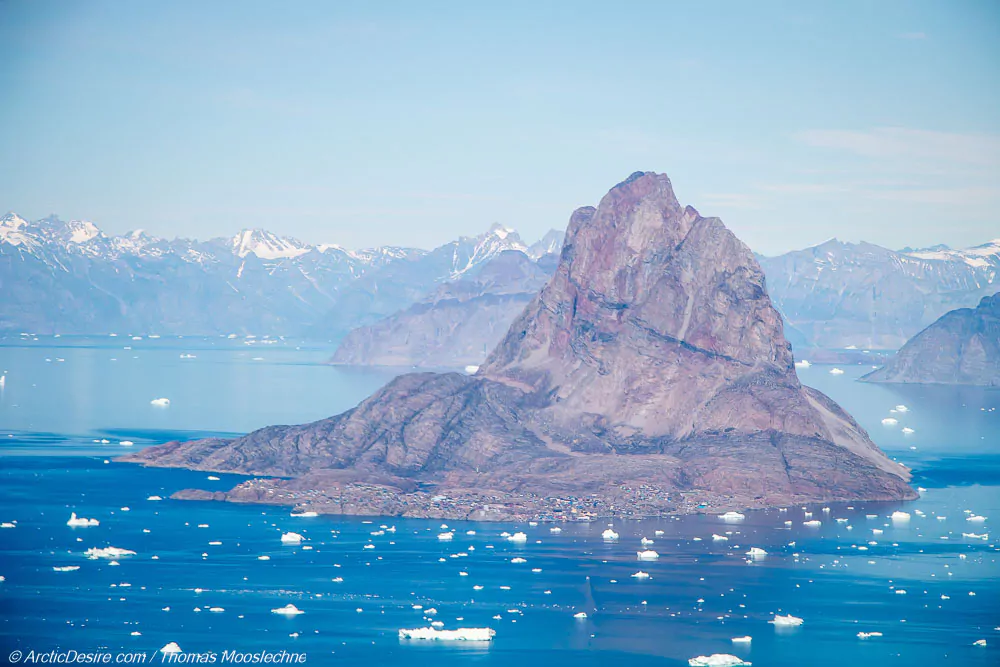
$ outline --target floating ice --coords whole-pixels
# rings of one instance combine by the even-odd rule
[[[689,659],[688,664],[692,667],[734,667],[749,666],[753,663],[747,662],[736,656],[728,654],[713,654],[709,656],[699,656]]]
[[[508,541],[516,543],[523,543],[527,542],[527,535],[522,532],[517,532],[507,538]]]
[[[613,541],[619,539],[619,534],[612,529],[613,528],[608,528],[602,532],[602,538],[607,541]]]
[[[776,615],[769,623],[779,627],[794,627],[802,625],[804,622],[802,618],[799,618],[789,614],[790,615]]]
[[[441,541],[451,541],[454,536],[454,532],[445,532],[438,534],[437,538]]]
[[[576,619],[586,619],[588,615],[584,612],[579,612],[572,616]]]
[[[300,610],[292,604],[290,603],[285,606],[271,610],[271,613],[289,616],[299,615],[305,613]]]
[[[973,644],[975,646],[986,647],[988,642],[984,639],[978,639],[980,640],[976,640]]]
[[[803,525],[811,527],[817,527],[821,525],[821,521],[817,520],[809,520],[811,521],[807,521],[803,522]]]
[[[257,557],[257,560],[261,561],[265,561],[270,560],[270,556],[266,555],[262,555]]]
[[[654,542],[654,540],[643,537],[641,540],[641,545],[644,546],[652,545]]]
[[[745,554],[753,558],[763,557],[767,555],[767,552],[763,549],[757,547],[753,547]]]
[[[561,528],[557,526],[550,528],[550,533],[557,534],[562,532]]]
[[[915,432],[915,430],[909,427],[905,427],[901,429],[902,434],[907,434],[907,435],[911,434]]]
[[[861,639],[867,639],[873,637],[881,637],[884,635],[880,632],[858,632],[857,637]]]
[[[659,554],[653,550],[636,551],[638,560],[655,560],[659,558]]]
[[[116,559],[124,556],[135,555],[136,552],[129,550],[110,546],[105,548],[91,548],[86,551],[85,554],[88,558],[93,559],[105,558],[108,559]]]
[[[161,501],[164,499],[163,498],[157,495],[152,495],[147,498],[147,501]]]
[[[95,519],[90,519],[77,516],[74,511],[66,524],[67,526],[78,527],[86,527],[97,526],[99,525],[99,521]]]
[[[160,652],[164,654],[177,654],[182,652],[182,650],[176,642],[170,642],[160,649]]]
[[[983,522],[987,519],[986,518],[985,516],[975,515],[971,515],[973,516],[969,516],[966,520],[970,522]]]
[[[209,476],[206,478],[210,481],[219,481],[220,479],[219,477],[215,476]]]
[[[287,544],[296,544],[301,543],[302,540],[305,539],[303,535],[293,532],[284,533],[281,537],[281,542]]]
[[[908,407],[904,405],[898,405],[894,407],[896,411],[901,413],[905,413],[909,411]]]
[[[496,633],[492,628],[461,628],[454,630],[443,630],[432,628],[400,629],[398,635],[400,639],[451,641],[466,641],[487,642],[492,641]]]
[[[729,538],[725,536],[716,534],[713,534],[712,537],[713,541],[728,541]]]
[[[742,637],[735,637],[730,640],[734,643],[751,643],[753,637],[749,636],[744,636]]]
[[[795,367],[798,368],[808,368],[811,366],[810,361],[802,359],[804,360],[796,361],[795,363]]]
[[[510,560],[510,562],[514,564],[518,564],[527,563],[526,559],[520,557],[516,557]]]
[[[732,511],[728,511],[718,517],[724,521],[740,521],[745,519],[745,515],[738,512]]]
[[[57,572],[69,572],[78,570],[81,568],[78,566],[54,566],[52,569]]]
[[[289,515],[292,517],[299,518],[310,518],[317,517],[318,513],[314,511],[308,511],[297,512],[299,513],[293,512]]]
[[[651,576],[647,573],[643,571],[638,571],[630,576],[633,578],[640,579],[649,579],[650,577]]]
[[[157,407],[165,408],[170,406],[170,400],[167,398],[157,398],[150,401],[150,405]]]
[[[909,513],[901,511],[894,511],[890,518],[893,522],[906,522],[910,520],[911,516]]]
[[[830,374],[836,375],[840,375],[845,374],[843,370],[838,368],[834,368],[829,371]]]
[[[134,445],[134,442],[129,440],[124,440],[119,442],[119,445],[129,447]]]

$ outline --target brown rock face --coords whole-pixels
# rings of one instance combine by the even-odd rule
[[[1000,386],[1000,292],[990,297],[984,297],[976,308],[962,308],[951,311],[911,339],[901,350],[882,367],[861,379],[868,382]]]
[[[611,190],[598,205],[574,212],[556,274],[515,321],[476,376],[424,373],[401,376],[347,413],[309,425],[267,428],[234,441],[210,440],[148,448],[127,460],[204,469],[309,477],[312,490],[319,470],[349,471],[353,479],[386,475],[448,489],[486,489],[548,497],[591,495],[599,499],[621,498],[621,488],[640,488],[643,512],[691,509],[678,499],[683,494],[714,506],[765,506],[795,502],[913,497],[906,469],[887,459],[861,428],[829,398],[799,383],[780,319],[767,294],[763,275],[751,252],[719,222],[677,202],[667,176],[638,172]]]

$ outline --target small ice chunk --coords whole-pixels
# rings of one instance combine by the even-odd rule
[[[576,619],[585,619],[589,616],[584,612],[579,612],[572,616]]]
[[[907,435],[911,434],[915,432],[915,430],[909,427],[905,427],[901,429],[902,434],[907,434]]]
[[[69,572],[78,570],[81,568],[78,566],[54,566],[52,569],[57,572]]]
[[[170,642],[160,649],[160,652],[164,654],[178,654],[182,652],[182,650],[176,642]]]
[[[318,516],[317,512],[309,510],[298,512],[294,512],[290,513],[290,517],[301,518],[313,518]]]
[[[821,521],[817,520],[809,520],[811,521],[807,521],[803,522],[803,525],[811,527],[817,527],[821,525]]]
[[[526,534],[522,532],[517,532],[507,538],[508,541],[516,543],[526,543],[528,538]]]
[[[437,538],[441,541],[451,541],[454,536],[454,532],[448,531],[450,532],[443,532],[438,534]]]
[[[843,370],[839,368],[834,368],[829,371],[830,374],[836,375],[840,375],[845,374]]]
[[[156,398],[152,400],[151,399],[150,404],[155,407],[165,408],[170,406],[170,400],[167,398]]]
[[[895,406],[895,410],[900,413],[905,413],[909,411],[909,408],[905,405],[900,404],[902,405],[897,405]]]
[[[986,518],[985,516],[978,515],[974,515],[967,517],[966,521],[973,522],[983,522],[987,519]]]
[[[802,625],[804,623],[803,619],[789,614],[790,615],[776,615],[769,623],[779,627],[794,627]]]
[[[464,641],[487,642],[492,641],[496,633],[492,628],[461,628],[454,630],[444,630],[431,627],[429,628],[401,629],[398,632],[399,639],[448,641]]]
[[[985,647],[987,646],[987,641],[984,639],[978,639],[980,640],[976,640],[973,644],[974,646]]]
[[[728,541],[729,538],[725,536],[716,534],[713,534],[712,537],[713,541]]]
[[[514,564],[520,564],[528,562],[524,558],[520,557],[516,557],[510,560],[510,562]]]
[[[753,547],[745,554],[753,558],[757,558],[766,556],[767,552],[763,549],[757,547]]]
[[[744,636],[742,637],[735,637],[730,640],[734,643],[752,643],[752,636]]]
[[[161,501],[164,499],[160,496],[156,495],[152,495],[147,498],[147,501]]]
[[[811,366],[810,362],[808,360],[802,359],[804,360],[796,361],[795,363],[795,367],[798,368],[804,368],[802,369],[808,368]]]
[[[735,511],[728,511],[718,517],[724,521],[741,521],[745,519],[745,515]]]
[[[637,551],[637,560],[655,560],[659,558],[658,552],[651,550]]]
[[[750,666],[751,662],[747,662],[736,656],[728,654],[713,654],[709,656],[699,656],[689,659],[688,663],[690,667],[737,667]]]
[[[281,542],[287,544],[298,544],[302,542],[305,538],[300,534],[293,532],[284,533],[281,537]]]
[[[640,542],[642,546],[646,546],[654,544],[654,540],[643,537]]]
[[[557,534],[562,532],[561,528],[557,526],[550,528],[550,533]]]
[[[99,521],[95,519],[90,519],[77,516],[74,511],[66,524],[67,526],[80,527],[86,527],[97,526],[99,525]]]
[[[873,637],[881,637],[884,635],[880,632],[858,632],[856,636],[860,639],[867,639]]]
[[[613,528],[608,528],[602,532],[602,538],[607,541],[614,541],[619,539],[619,534],[612,529]]]
[[[85,554],[88,558],[93,559],[105,558],[106,559],[116,559],[124,556],[135,555],[135,551],[110,546],[105,548],[91,548],[86,551]]]
[[[642,580],[651,578],[649,574],[643,571],[638,571],[630,576],[633,578],[640,579]]]
[[[894,522],[907,522],[910,520],[911,516],[908,512],[898,511],[894,511],[890,518]]]
[[[885,418],[881,420],[882,425],[891,426],[898,424],[898,420],[894,419],[896,418]]]
[[[299,615],[305,613],[300,610],[293,604],[290,603],[285,606],[271,610],[271,613],[289,616]]]

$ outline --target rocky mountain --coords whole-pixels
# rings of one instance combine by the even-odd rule
[[[189,239],[164,240],[137,230],[121,236],[107,236],[91,222],[65,221],[52,217],[30,222],[10,213],[0,219],[0,331],[97,334],[119,331],[182,334],[265,333],[276,335],[307,335],[330,339],[422,299],[442,284],[472,273],[504,251],[532,252],[514,232],[497,225],[482,235],[460,239],[430,251],[392,246],[354,252],[333,244],[314,246],[262,230],[244,230],[231,238],[217,238],[202,242]]]
[[[483,517],[521,516],[570,516],[579,512],[650,514],[728,507],[760,507],[811,501],[913,498],[907,469],[889,460],[850,416],[823,394],[800,384],[779,315],[769,299],[763,273],[751,252],[716,218],[705,218],[678,203],[667,176],[638,172],[613,188],[596,207],[584,207],[573,213],[555,275],[521,313],[476,375],[419,373],[400,376],[350,411],[312,424],[269,427],[234,440],[212,439],[150,447],[124,459],[151,465],[290,476],[291,480],[252,480],[219,497],[235,501],[307,503],[318,511]]]
[[[976,308],[961,308],[949,312],[907,342],[900,351],[883,366],[861,379],[868,382],[973,385],[1000,387],[1000,291],[990,297],[984,297]]]
[[[544,261],[535,261],[522,252],[507,250],[458,280],[443,284],[429,297],[371,325],[355,329],[341,341],[331,361],[336,364],[358,365],[445,367],[479,365],[506,332],[510,324],[547,281],[555,267]]]
[[[911,337],[948,311],[958,307],[974,306],[982,297],[994,293],[1000,281],[1000,240],[965,250],[951,250],[942,245],[932,249],[895,251],[867,243],[846,243],[833,239],[817,246],[759,260],[767,276],[769,289],[775,304],[788,323],[801,337],[796,347],[897,349]]]

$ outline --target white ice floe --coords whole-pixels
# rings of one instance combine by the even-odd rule
[[[492,641],[496,633],[492,628],[461,628],[454,630],[443,630],[431,627],[432,628],[399,629],[398,633],[399,639],[448,641],[464,641],[487,642]]]
[[[16,524],[13,522],[3,522],[1,523],[0,524],[0,528],[11,529],[16,527]]]
[[[836,375],[840,375],[845,374],[843,370],[839,368],[834,368],[829,371],[830,374]]]
[[[93,559],[105,558],[106,559],[117,559],[124,556],[136,555],[135,551],[110,546],[105,548],[91,548],[86,551],[85,554],[88,558]]]
[[[744,636],[742,637],[735,637],[730,640],[734,643],[752,643],[752,636]]]
[[[654,544],[654,540],[643,537],[640,542],[642,546],[646,546]]]
[[[579,612],[572,616],[576,619],[585,619],[589,616],[584,612]]]
[[[713,654],[709,656],[699,656],[689,659],[688,663],[690,667],[749,667],[752,663],[745,661],[739,657],[728,654]]]
[[[985,647],[987,646],[987,641],[984,639],[978,639],[980,640],[976,640],[973,644],[974,646]]]
[[[447,532],[439,533],[437,537],[439,541],[451,541],[455,535],[452,531]]]
[[[257,557],[257,560],[262,561],[266,561],[270,560],[270,556],[266,555],[262,555]]]
[[[550,533],[557,534],[562,532],[561,528],[557,526],[550,528]]]
[[[735,511],[728,511],[718,517],[724,521],[741,521],[745,519],[745,515]]]
[[[210,481],[220,481],[220,478],[216,476],[209,476],[206,478]]]
[[[650,577],[651,576],[647,573],[643,571],[638,571],[630,576],[633,578],[640,579],[649,579]]]
[[[769,623],[779,627],[793,627],[802,625],[804,623],[803,619],[789,614],[790,615],[776,615]]]
[[[283,533],[281,537],[281,542],[287,544],[298,544],[302,542],[305,538],[300,534],[293,532]]]
[[[318,513],[314,511],[306,510],[307,511],[295,512],[290,513],[290,517],[301,518],[311,518],[318,517]]]
[[[522,532],[517,532],[506,538],[509,542],[519,543],[526,543],[528,538],[526,534]]]
[[[67,526],[78,527],[90,527],[99,525],[99,521],[95,519],[90,519],[77,516],[74,511],[66,524]]]
[[[176,642],[170,642],[161,648],[160,652],[164,654],[178,654],[182,652],[182,650]]]
[[[907,434],[907,435],[911,434],[915,432],[915,430],[909,427],[905,427],[901,429],[902,434]]]
[[[811,527],[817,527],[821,525],[821,521],[817,520],[811,520],[803,522],[803,525]]]
[[[164,499],[163,498],[157,495],[152,495],[147,498],[147,501],[161,501]]]
[[[299,615],[305,613],[292,604],[290,603],[285,606],[271,610],[271,613],[289,616]]]
[[[767,556],[767,552],[763,549],[757,547],[753,547],[745,554],[753,558],[757,558]]]
[[[901,511],[894,511],[890,518],[894,522],[908,522],[912,516],[909,513]]]
[[[812,365],[811,364],[808,360],[802,359],[804,360],[796,361],[795,363],[795,367],[798,368],[808,368]]]
[[[52,569],[57,572],[69,572],[78,570],[81,568],[78,566],[54,566]]]
[[[150,401],[151,405],[156,407],[165,408],[170,406],[170,400],[167,398],[157,398]]]
[[[619,534],[612,529],[613,528],[608,528],[602,532],[602,538],[607,541],[613,541],[619,539]]]
[[[716,534],[713,534],[712,537],[713,541],[728,541],[729,538],[725,536]]]
[[[966,521],[973,522],[984,522],[987,518],[984,516],[977,515],[974,515],[967,517]]]
[[[899,421],[894,418],[885,418],[880,421],[884,425],[890,426],[897,425]]]
[[[873,637],[881,637],[884,635],[880,632],[858,632],[857,637],[861,639],[867,639]]]
[[[909,408],[905,405],[896,405],[895,408],[896,412],[903,413],[909,412]]]
[[[651,550],[637,551],[637,560],[655,560],[659,558],[658,552]]]
[[[119,445],[122,446],[129,447],[134,445],[134,442],[129,440],[124,440],[119,442]]]

